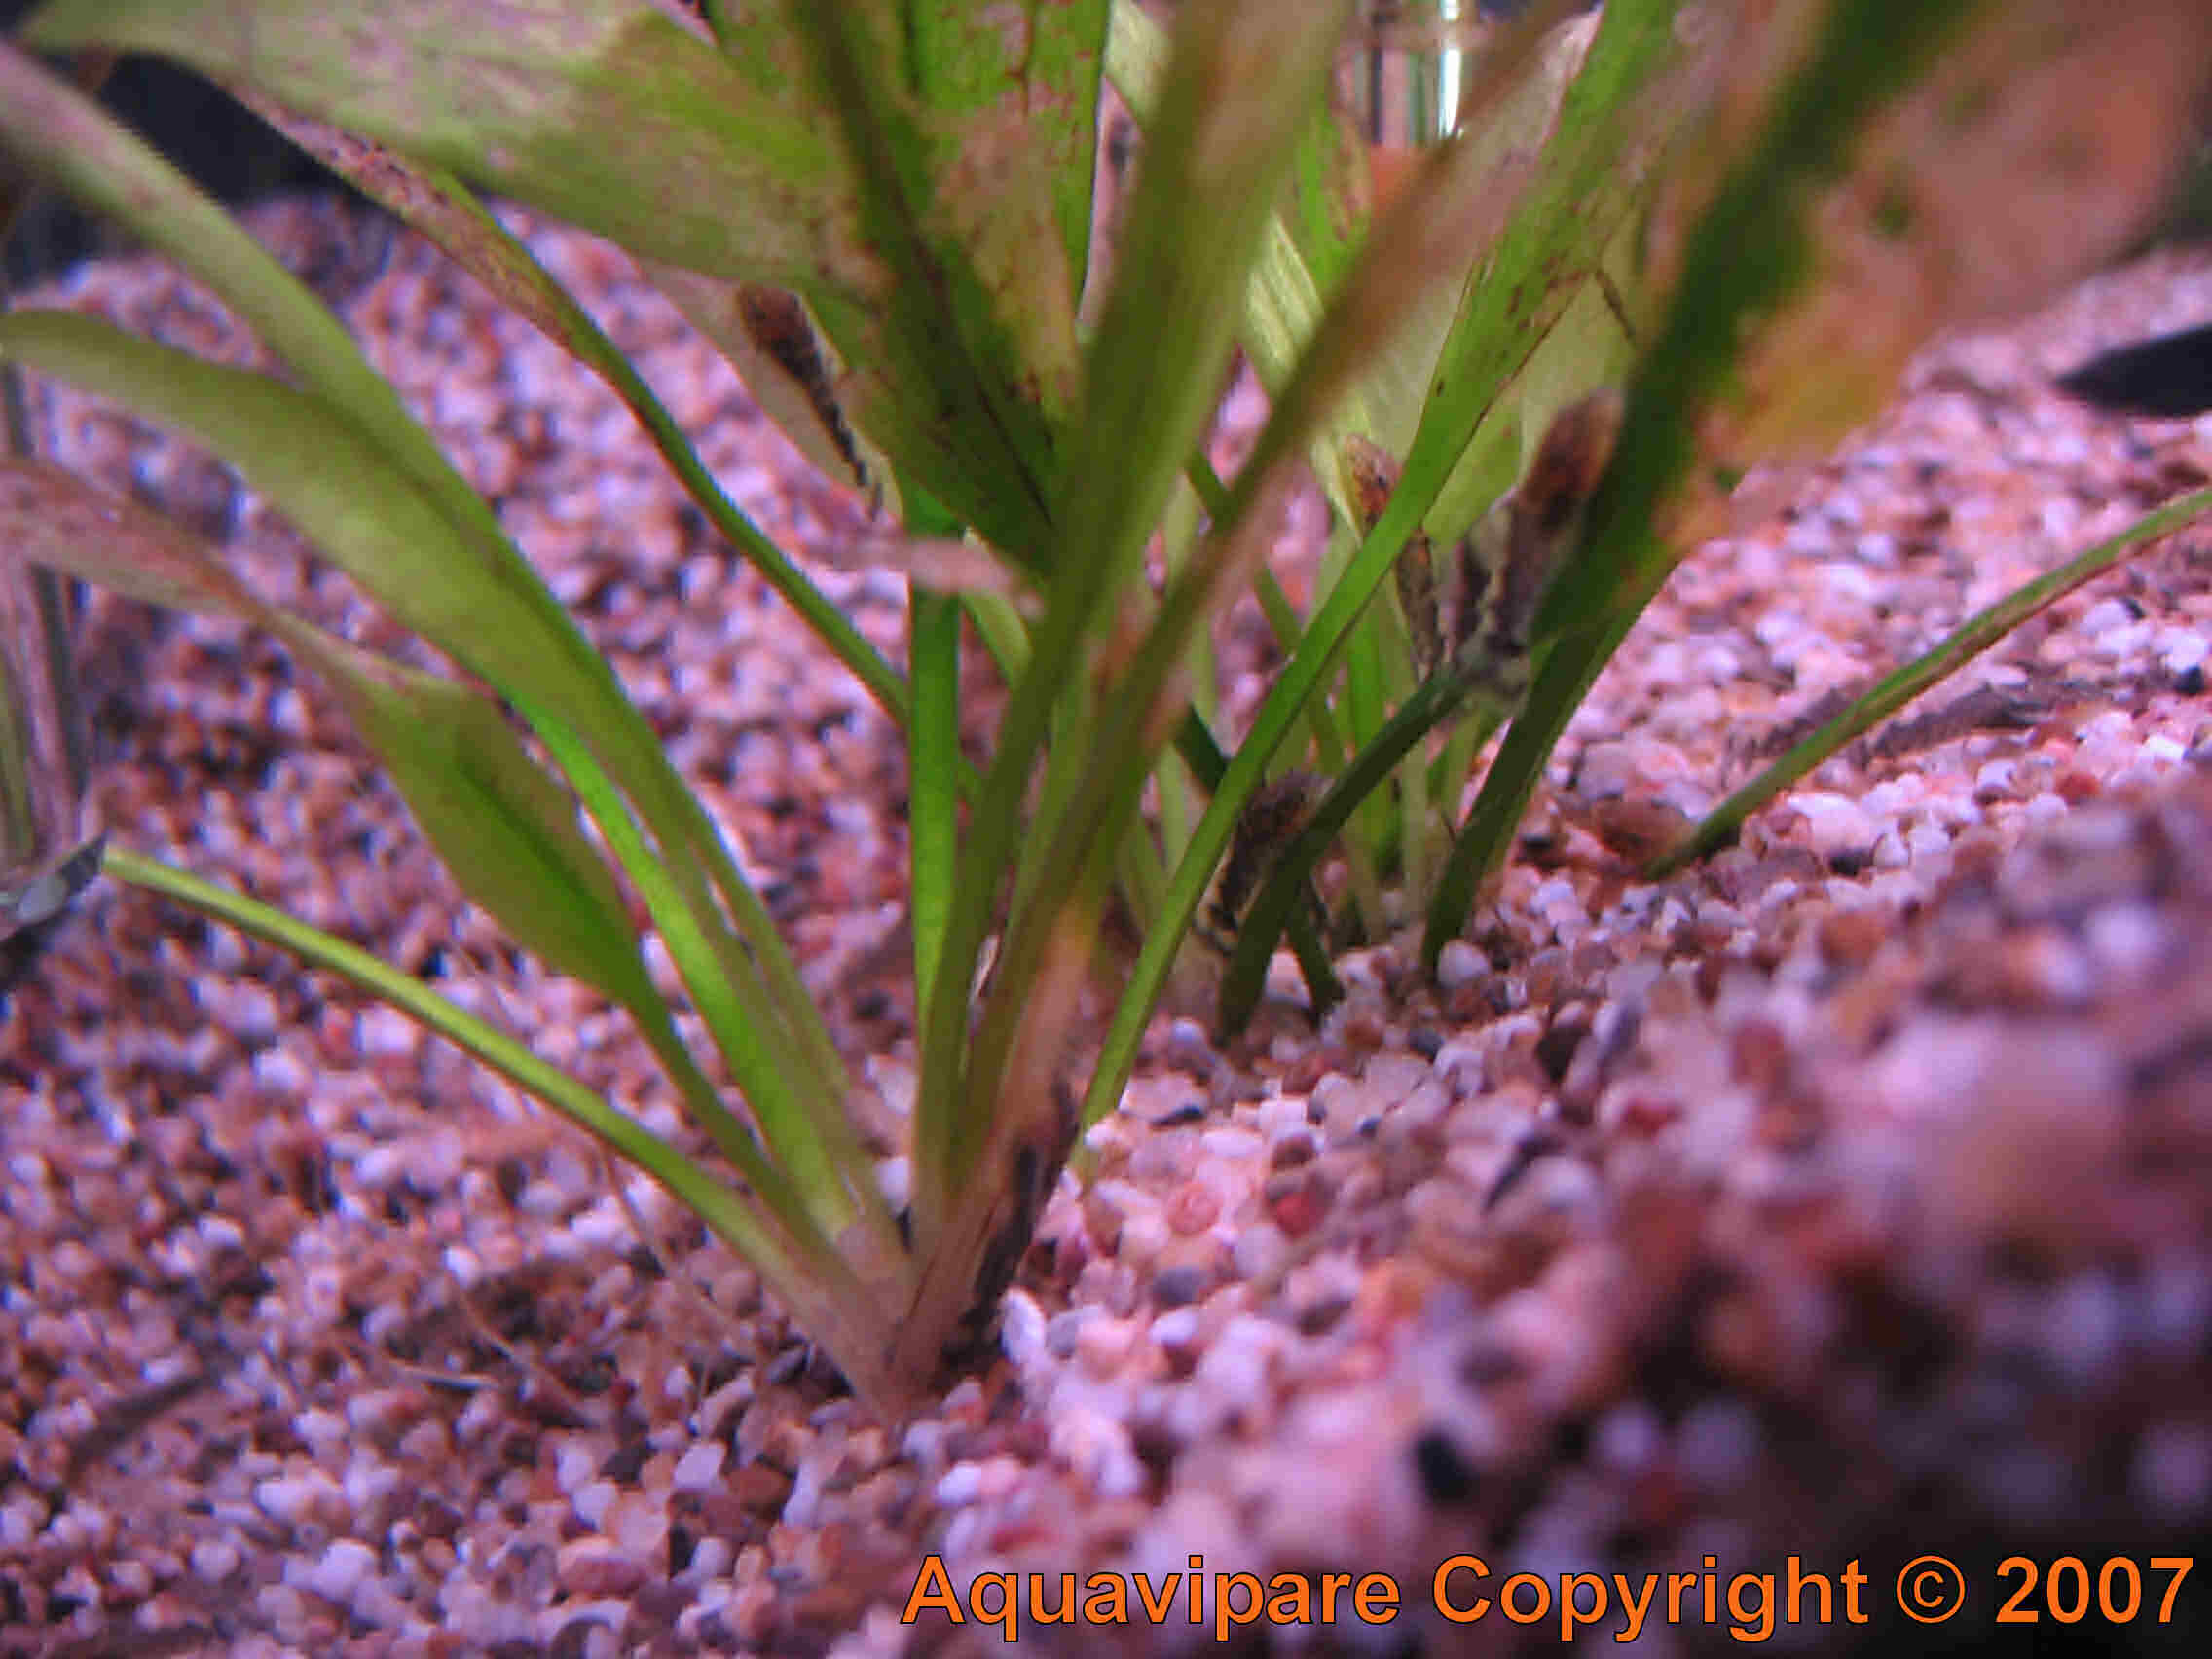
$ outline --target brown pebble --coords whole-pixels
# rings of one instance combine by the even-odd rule
[[[1718,955],[1710,955],[1697,962],[1695,970],[1695,983],[1697,992],[1702,1001],[1709,1005],[1716,1000],[1729,964],[1728,958]]]
[[[1555,1003],[1572,982],[1567,953],[1555,945],[1539,951],[1530,958],[1522,972],[1528,1001],[1533,1006],[1542,1007]]]
[[[567,1594],[583,1600],[596,1600],[630,1596],[648,1576],[645,1567],[614,1543],[601,1536],[585,1536],[560,1546],[557,1561],[557,1581]]]
[[[2054,783],[2054,793],[2070,804],[2078,805],[2097,798],[2103,794],[2103,785],[2095,776],[2077,767],[2070,767],[2060,772]]]
[[[733,1479],[722,1486],[695,1494],[696,1511],[693,1530],[700,1537],[718,1537],[737,1541],[749,1540],[758,1534],[763,1512],[747,1505],[737,1490],[738,1483]]]
[[[1862,968],[1869,962],[1880,947],[1890,928],[1884,918],[1870,908],[1832,910],[1821,919],[1817,938],[1823,957],[1831,965],[1842,968]]]
[[[1974,829],[1965,832],[1952,844],[1951,882],[1955,886],[1993,879],[2004,855],[2004,844],[1993,832],[1985,829]]]
[[[1346,1012],[1339,1030],[1339,1039],[1346,1051],[1359,1054],[1371,1054],[1382,1049],[1389,1034],[1380,1013],[1371,1008],[1361,1007]]]
[[[1772,1020],[1752,1016],[1740,1022],[1729,1036],[1730,1076],[1761,1095],[1771,1095],[1782,1088],[1789,1067],[1788,1038]]]
[[[1447,1019],[1457,1025],[1475,1024],[1505,1012],[1502,980],[1499,976],[1486,975],[1480,979],[1443,990],[1440,999],[1441,1011]]]
[[[1566,1076],[1576,1051],[1591,1029],[1593,1016],[1590,1007],[1584,1003],[1574,1003],[1559,1009],[1548,1028],[1536,1042],[1534,1051],[1537,1061],[1550,1081],[1556,1085]]]
[[[1683,1109],[1679,1100],[1673,1096],[1639,1088],[1626,1093],[1618,1098],[1614,1107],[1615,1121],[1620,1128],[1627,1133],[1645,1136],[1651,1135],[1680,1119]]]
[[[1187,1236],[1202,1232],[1214,1224],[1220,1214],[1220,1201],[1213,1190],[1204,1181],[1193,1180],[1185,1183],[1172,1194],[1166,1205],[1166,1216],[1169,1227],[1176,1234]]]
[[[1998,943],[1989,960],[1990,973],[1989,989],[1999,1005],[2024,1014],[2054,1004],[2065,1004],[2084,998],[2094,987],[2094,977],[2083,955],[2054,928],[2041,927],[2009,931]]]
[[[1109,1256],[1117,1249],[1124,1218],[1118,1210],[1098,1198],[1093,1189],[1087,1189],[1081,1202],[1086,1232],[1102,1256]]]
[[[792,1477],[779,1468],[763,1462],[756,1461],[742,1466],[728,1477],[730,1492],[748,1512],[771,1520],[780,1514],[792,1489]]]
[[[1599,838],[1611,853],[1639,865],[1671,849],[1691,828],[1690,821],[1678,808],[1656,799],[1621,797],[1597,801],[1591,815]]]
[[[1755,1292],[1740,1291],[1719,1298],[1707,1309],[1701,1332],[1701,1348],[1708,1363],[1722,1377],[1762,1387],[1776,1386],[1787,1350],[1769,1306]]]
[[[423,1495],[418,1501],[414,1513],[414,1523],[425,1538],[450,1541],[458,1532],[465,1517],[453,1505],[435,1493]]]
[[[1302,1170],[1289,1171],[1271,1177],[1262,1192],[1268,1214],[1286,1236],[1296,1239],[1305,1235],[1316,1227],[1328,1210],[1332,1197],[1328,1181],[1318,1168],[1310,1165]]]
[[[1270,1155],[1271,1167],[1278,1170],[1298,1167],[1310,1162],[1316,1155],[1316,1144],[1311,1136],[1304,1134],[1291,1134],[1276,1143]]]

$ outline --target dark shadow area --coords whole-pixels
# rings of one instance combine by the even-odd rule
[[[191,73],[157,59],[131,56],[120,60],[100,90],[99,102],[212,193],[233,205],[286,189],[318,188],[352,191],[218,88]],[[56,274],[85,259],[122,254],[133,246],[130,238],[110,223],[84,213],[57,192],[42,188],[5,246],[6,272],[11,286],[22,286]],[[0,27],[13,32],[20,18],[34,8],[35,0],[0,0]]]

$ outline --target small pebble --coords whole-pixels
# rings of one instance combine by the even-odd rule
[[[1437,982],[1446,991],[1456,990],[1472,984],[1488,971],[1488,964],[1475,946],[1463,940],[1455,940],[1446,941],[1439,955],[1437,965]]]
[[[573,1598],[592,1600],[630,1596],[650,1576],[643,1563],[618,1542],[603,1536],[585,1535],[562,1543],[556,1554],[555,1577],[564,1594]]]
[[[719,1441],[701,1441],[687,1448],[676,1463],[672,1478],[675,1489],[681,1491],[704,1491],[715,1485],[719,1479],[726,1456],[726,1447]]]
[[[1155,1304],[1163,1309],[1180,1309],[1202,1298],[1212,1286],[1214,1276],[1206,1269],[1196,1264],[1178,1264],[1161,1269],[1153,1278],[1151,1290]]]

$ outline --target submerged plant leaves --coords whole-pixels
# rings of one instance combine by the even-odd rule
[[[1051,553],[1045,510],[1054,465],[1054,424],[1074,393],[1076,295],[1088,228],[1090,143],[1106,0],[989,8],[758,6],[725,27],[729,51],[653,0],[398,0],[375,7],[329,7],[316,0],[49,0],[25,30],[42,47],[111,45],[162,55],[599,234],[662,266],[802,294],[848,368],[837,393],[847,415],[907,470],[1004,550],[1038,569]]]
[[[392,779],[424,832],[466,891],[526,949],[633,1010],[658,1009],[658,998],[643,969],[627,911],[608,872],[577,829],[575,804],[530,757],[491,699],[453,682],[391,662],[266,605],[234,576],[209,545],[157,512],[108,494],[46,462],[0,460],[0,534],[29,560],[146,602],[237,617],[273,630],[329,683]]]

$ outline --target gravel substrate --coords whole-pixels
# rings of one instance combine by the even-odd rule
[[[1985,1639],[2028,1558],[2046,1635],[2084,1563],[2089,1633],[2118,1650],[2201,1651],[2211,1566],[2154,1622],[2176,1558],[2212,1538],[2212,534],[2191,530],[2072,598],[1750,824],[1739,846],[1656,886],[1623,861],[1640,832],[1715,802],[1807,717],[2013,586],[2212,473],[2212,423],[2122,423],[2066,404],[2046,381],[2098,347],[2212,317],[2212,255],[2169,252],[2093,282],[2015,331],[1958,337],[1924,356],[1893,410],[1787,493],[1788,507],[1681,570],[1574,723],[1501,885],[1427,987],[1391,945],[1345,961],[1351,997],[1316,1034],[1287,998],[1225,1051],[1189,1018],[1161,1017],[1130,1091],[1052,1202],[1004,1312],[1003,1357],[908,1424],[869,1423],[735,1262],[656,1190],[394,1014],[144,895],[95,888],[0,1027],[0,1654],[977,1653],[1004,1648],[996,1624],[899,1621],[913,1590],[1014,1572],[1023,1648],[1059,1653],[1195,1650],[1187,1579],[1249,1571],[1275,1589],[1348,1573],[1331,1623],[1232,1630],[1244,1651],[1369,1654],[1555,1647],[1567,1593],[1603,1641],[1646,1572],[1713,1574],[1640,1622],[1645,1652],[1721,1650],[1757,1625],[1754,1573],[1778,1573],[1776,1644],[1826,1651]],[[422,246],[318,204],[257,220],[328,292],[605,648],[755,872],[894,1131],[913,1070],[902,915],[903,759],[894,728],[689,510],[615,399]],[[614,1015],[513,952],[424,855],[326,696],[262,636],[98,598],[84,642],[113,833],[373,945],[670,1130],[675,1105]],[[731,494],[891,653],[903,648],[903,580],[831,567],[867,527],[863,507],[811,477],[714,358],[604,245],[551,230],[531,238],[661,389]],[[51,387],[38,404],[52,454],[229,538],[256,590],[365,644],[420,653],[215,465]],[[150,263],[92,268],[45,296],[235,362],[252,352],[217,309]],[[1479,1555],[1444,1586],[1462,1608],[1520,1571],[1547,1585],[1544,1617],[1450,1624],[1432,1604],[1439,1564]],[[1966,1610],[1925,1627],[1898,1611],[1899,1568],[1933,1551],[1966,1571]],[[1788,1559],[1830,1579],[1838,1623],[1788,1622]],[[1266,668],[1232,616],[1229,706],[1249,709]],[[1302,587],[1317,518],[1306,502],[1285,538],[1286,578]],[[1394,1621],[1365,1622],[1351,1598],[1368,1573],[1399,1592]],[[1147,1617],[1132,1573],[1175,1604]]]

